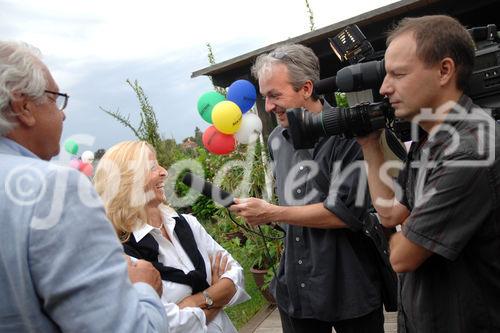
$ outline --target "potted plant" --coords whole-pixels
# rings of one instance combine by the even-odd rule
[[[258,287],[265,299],[269,301],[272,304],[277,303],[269,290],[269,284],[274,276],[274,272],[273,268],[276,270],[280,259],[283,247],[282,240],[268,240],[264,241],[260,236],[253,234],[249,236],[245,246],[249,257],[252,258],[252,266],[250,270]],[[269,228],[263,228],[264,234],[267,236],[275,238],[277,233],[272,230],[266,230]]]

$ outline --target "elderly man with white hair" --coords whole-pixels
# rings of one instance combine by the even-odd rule
[[[57,166],[47,161],[59,153],[61,136],[68,95],[61,92],[49,70],[41,60],[38,50],[26,44],[0,41],[0,185],[0,278],[0,332],[168,332],[167,320],[158,294],[162,291],[160,274],[148,262],[142,261],[127,264],[120,245],[91,184],[76,170]]]

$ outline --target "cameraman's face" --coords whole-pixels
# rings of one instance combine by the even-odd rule
[[[288,127],[288,120],[286,114],[286,109],[293,108],[304,107],[305,100],[300,92],[295,90],[290,82],[286,65],[278,63],[274,64],[259,77],[259,86],[261,95],[265,98],[265,107],[266,111],[275,114],[278,122],[282,127]]]
[[[401,119],[410,120],[419,113],[422,108],[435,108],[439,106],[438,100],[441,93],[439,85],[439,66],[431,66],[427,65],[417,57],[416,50],[417,47],[415,39],[411,33],[405,33],[395,38],[390,44],[386,51],[385,60],[386,75],[380,90],[380,94],[388,96],[391,104],[395,111],[396,117]]]

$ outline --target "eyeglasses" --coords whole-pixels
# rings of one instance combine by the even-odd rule
[[[68,103],[69,95],[64,93],[55,92],[53,91],[46,90],[43,92],[51,94],[56,95],[56,97],[55,99],[51,99],[56,103],[56,107],[61,111],[63,111],[66,107]]]
[[[294,59],[289,56],[286,52],[280,51],[274,51],[269,54],[269,55],[274,58],[279,60],[286,61],[290,62],[298,66],[298,65]]]

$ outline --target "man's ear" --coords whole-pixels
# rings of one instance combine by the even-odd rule
[[[440,74],[439,72],[440,78],[440,82],[441,86],[444,86],[450,83],[452,79],[456,76],[456,67],[455,63],[452,58],[446,57],[441,61],[440,66]]]
[[[31,127],[36,124],[36,119],[33,112],[35,106],[34,102],[29,100],[23,95],[16,97],[11,101],[11,107],[13,115],[17,119],[21,126]]]
[[[313,83],[311,80],[307,80],[304,84],[302,88],[304,92],[304,99],[307,99],[311,97],[313,92]]]

